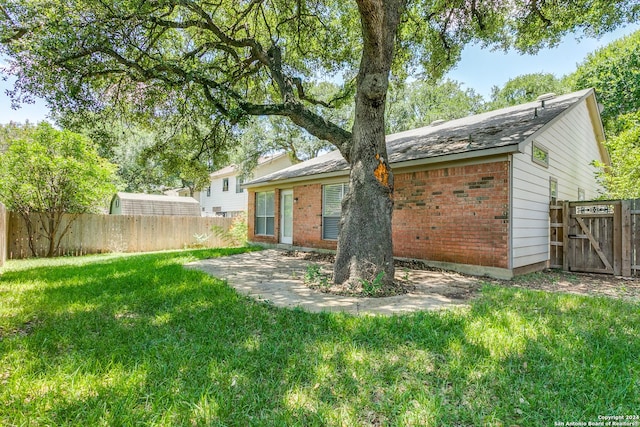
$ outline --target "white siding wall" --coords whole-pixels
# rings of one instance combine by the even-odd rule
[[[252,178],[258,178],[264,176],[292,165],[291,161],[287,155],[283,155],[258,165],[253,173]]]
[[[213,207],[220,207],[222,212],[246,211],[248,204],[248,194],[245,189],[240,193],[236,193],[236,185],[238,177],[235,173],[224,176],[215,176],[211,181],[211,195],[207,197],[207,188],[203,189],[200,193],[200,204],[203,209],[202,216],[214,216]],[[269,161],[262,163],[256,167],[252,177],[257,178],[287,167],[292,164],[287,156],[281,156]],[[228,191],[223,191],[223,181],[226,177],[229,181]]]
[[[211,180],[211,191],[210,196],[207,196],[207,188],[203,189],[200,194],[200,204],[203,209],[202,216],[214,216],[217,214],[213,211],[213,207],[220,207],[221,212],[246,211],[247,207],[247,192],[246,190],[241,193],[236,193],[236,185],[237,175],[229,175],[222,177],[216,177]],[[223,181],[225,178],[229,180],[228,191],[223,191]]]
[[[512,197],[512,268],[547,261],[549,257],[549,182],[551,177],[558,181],[558,200],[578,200],[578,187],[585,191],[586,200],[598,197],[600,189],[595,180],[596,169],[591,165],[592,160],[601,159],[586,103],[583,102],[575,108],[537,138],[535,142],[545,147],[549,154],[549,168],[532,163],[532,143],[526,145],[524,153],[513,154],[512,167],[513,184]]]

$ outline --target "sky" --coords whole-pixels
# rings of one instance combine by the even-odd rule
[[[486,50],[474,45],[469,46],[463,51],[461,60],[455,69],[448,73],[447,77],[462,83],[464,88],[473,89],[488,101],[493,86],[502,86],[510,79],[520,75],[540,72],[551,73],[559,77],[573,72],[589,53],[613,41],[640,29],[640,23],[621,28],[598,39],[585,38],[578,40],[573,36],[567,36],[557,48],[541,50],[537,55],[522,55],[513,51],[507,52]],[[17,110],[12,110],[10,100],[6,93],[6,89],[12,89],[12,80],[5,81],[0,71],[0,124],[5,124],[11,121],[18,122],[30,121],[37,122],[47,119],[48,109],[41,99],[34,104],[24,104]],[[3,65],[0,57],[0,67]]]

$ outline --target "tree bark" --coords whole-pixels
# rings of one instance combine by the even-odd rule
[[[355,116],[349,158],[351,168],[348,194],[343,198],[341,224],[334,273],[334,282],[356,288],[365,282],[376,283],[389,289],[394,287],[393,247],[392,242],[392,220],[394,187],[393,176],[388,161],[385,137],[384,116],[389,75],[395,49],[396,35],[401,16],[406,5],[404,0],[357,0],[363,31],[363,54],[357,79],[357,88],[355,104]]]

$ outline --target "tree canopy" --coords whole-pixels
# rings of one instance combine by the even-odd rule
[[[614,125],[619,130],[607,139],[606,143],[611,159],[611,165],[596,164],[602,168],[598,177],[606,192],[604,196],[609,199],[629,199],[640,198],[640,188],[638,184],[640,180],[640,112],[628,113],[617,118]]]
[[[53,256],[73,219],[64,220],[63,215],[96,212],[105,207],[107,200],[116,190],[113,183],[115,167],[97,155],[96,149],[86,137],[67,131],[58,131],[43,121],[35,127],[25,127],[18,138],[9,141],[7,150],[0,155],[0,201],[6,205],[8,209],[21,215],[25,221],[30,238],[29,244],[34,256],[37,256],[34,245],[34,239],[40,234],[49,241],[47,256]]]
[[[575,90],[592,87],[596,89],[598,100],[604,107],[602,114],[603,119],[606,123],[620,115],[640,110],[640,30],[636,32],[613,42],[588,55],[573,74],[568,77],[569,82]]]
[[[338,146],[349,145],[349,132],[325,120],[309,106],[338,106],[354,88],[354,78],[361,64],[363,42],[370,30],[361,19],[373,16],[374,8],[371,2],[309,1],[222,1],[214,3],[169,0],[160,2],[77,0],[61,3],[32,2],[8,0],[2,8],[0,30],[2,49],[11,59],[10,72],[18,77],[15,96],[41,95],[56,105],[70,108],[99,107],[118,98],[133,101],[140,110],[152,109],[159,116],[173,112],[177,98],[194,112],[224,116],[235,123],[245,115],[280,115],[288,117],[311,133]],[[484,2],[393,1],[385,7],[399,17],[391,33],[394,73],[400,76],[418,68],[431,77],[439,76],[456,62],[464,45],[475,40],[503,47],[512,46],[527,51],[558,42],[562,36],[578,27],[590,34],[601,34],[636,16],[639,5],[624,1],[565,0],[556,2],[523,1],[514,3],[495,0]],[[326,99],[310,97],[307,88],[309,82],[324,80],[328,76],[341,76],[346,82],[343,92]]]
[[[158,119],[134,113],[130,104],[126,104],[121,108],[106,108],[99,112],[83,111],[76,113],[69,111],[58,111],[55,117],[58,124],[62,127],[85,135],[96,142],[100,155],[119,166],[117,173],[125,191],[134,192],[160,192],[168,188],[184,187],[189,189],[192,193],[205,187],[208,183],[210,172],[226,164],[229,149],[234,146],[237,138],[227,127],[206,122],[199,116],[185,117],[178,112],[172,115]]]
[[[488,107],[491,109],[496,109],[528,102],[533,101],[539,96],[546,93],[551,93],[562,94],[569,91],[568,85],[563,80],[550,73],[533,73],[517,76],[507,81],[501,88],[496,86],[492,87],[491,100]]]
[[[605,125],[607,136],[606,144],[611,158],[611,167],[602,167],[602,172],[599,177],[606,191],[604,198],[633,198],[640,197],[640,191],[637,184],[640,177],[640,157],[637,153],[640,149],[639,117],[640,103],[640,30],[636,32],[613,42],[588,55],[572,74],[567,77],[568,84],[575,90],[591,87],[595,88],[598,101],[604,107],[601,114]]]
[[[435,82],[420,80],[401,85],[392,86],[389,92],[386,116],[386,125],[387,133],[393,133],[428,125],[435,120],[449,120],[479,113],[486,109],[484,99],[472,89],[463,89],[461,83],[447,79]]]

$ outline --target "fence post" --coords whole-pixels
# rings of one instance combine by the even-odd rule
[[[7,258],[8,247],[9,229],[9,222],[8,213],[4,205],[0,202],[0,267],[3,266]]]
[[[569,233],[570,205],[568,201],[565,201],[561,203],[563,207],[562,212],[562,219],[563,225],[562,230],[563,234],[562,238],[563,246],[563,262],[562,271],[569,271],[569,255],[568,251],[569,247]]]
[[[631,215],[631,200],[622,200],[621,205],[621,258],[622,256],[621,265],[621,273],[623,277],[631,277],[631,242],[632,238]]]

